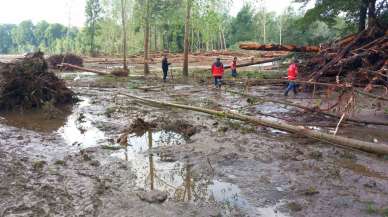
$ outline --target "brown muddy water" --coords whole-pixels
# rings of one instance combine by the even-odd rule
[[[275,120],[304,121],[311,117],[292,108],[266,103],[251,105],[243,98],[194,83],[162,87],[156,91],[146,92],[129,88],[135,85],[157,85],[159,81],[148,81],[132,79],[128,81],[102,80],[86,73],[69,80],[69,84],[80,98],[80,102],[65,111],[48,108],[43,112],[15,112],[0,115],[0,216],[199,216],[263,216],[272,217],[295,216],[388,216],[388,160],[386,156],[377,156],[324,144],[280,131],[181,110],[155,108],[139,104],[119,94],[129,93],[148,98],[181,103],[216,109],[227,109],[253,115],[268,114]],[[362,126],[345,126],[339,133],[348,136],[360,137],[351,132],[374,132],[366,140],[388,141],[385,129]],[[118,144],[117,140],[137,117],[157,126],[140,135],[129,133],[127,142]],[[165,192],[169,197],[164,203],[149,203],[139,199],[138,192],[149,192],[154,190]],[[262,96],[281,97],[282,87],[251,87],[250,92]],[[332,127],[313,126],[328,122],[324,120],[311,119],[312,129],[330,132]],[[196,130],[188,137],[180,127],[182,122],[190,123]],[[293,99],[304,101],[304,94]],[[109,83],[109,88],[100,85]]]

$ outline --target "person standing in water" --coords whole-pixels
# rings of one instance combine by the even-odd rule
[[[221,58],[217,58],[215,63],[213,63],[212,68],[212,74],[214,78],[214,83],[216,87],[217,88],[221,88],[221,82],[224,72],[224,67],[220,59]]]
[[[297,79],[298,73],[298,68],[297,64],[298,62],[296,59],[292,61],[291,64],[288,69],[288,76],[287,78],[289,82],[286,90],[284,94],[286,96],[288,96],[289,91],[293,90],[295,96],[296,94],[297,96],[297,85],[295,81]]]
[[[163,81],[166,82],[168,74],[169,69],[169,65],[170,65],[172,64],[168,62],[168,59],[166,54],[163,56],[162,63],[163,77]]]
[[[237,57],[234,57],[234,58],[230,66],[231,70],[231,76],[235,79],[237,76],[238,75],[237,70]]]

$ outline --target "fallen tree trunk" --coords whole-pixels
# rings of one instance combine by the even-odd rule
[[[93,69],[82,67],[70,64],[64,63],[58,66],[60,67],[71,68],[83,71],[95,73],[99,75],[111,75],[119,77],[127,77],[129,73],[129,71],[121,68],[117,68],[110,72],[105,72]]]
[[[238,68],[250,66],[255,65],[263,64],[267,63],[274,62],[278,61],[283,60],[292,56],[291,54],[289,55],[283,56],[269,59],[263,60],[252,62],[240,64],[239,63],[236,67]],[[224,69],[228,69],[230,68],[229,64],[228,66],[225,66]]]
[[[82,67],[66,63],[63,63],[57,66],[62,67],[64,67],[71,68],[83,71],[95,73],[99,75],[110,75],[110,73],[104,72],[98,70]]]
[[[269,99],[260,97],[238,92],[237,91],[227,90],[227,92],[228,92],[257,100],[263,102],[270,102],[287,106],[289,106],[305,110],[314,113],[319,113],[326,116],[338,119],[341,119],[341,116],[336,115],[328,112],[322,111],[319,108],[315,107],[311,108],[311,107],[304,106],[284,100],[280,101],[281,100]],[[369,121],[352,118],[348,117],[343,121],[346,121],[361,124],[371,125],[375,125],[388,126],[388,122]]]
[[[245,44],[240,44],[240,49],[247,50],[269,51],[279,51],[298,52],[312,52],[316,53],[320,51],[320,47],[316,46],[304,46],[288,45],[268,44],[262,44],[249,43]]]
[[[177,108],[199,112],[200,112],[227,118],[247,122],[256,125],[260,125],[284,131],[297,134],[306,137],[325,142],[331,144],[339,145],[345,147],[352,148],[375,154],[388,155],[388,145],[384,144],[380,144],[367,142],[345,137],[340,136],[336,136],[325,133],[310,130],[302,126],[294,126],[289,124],[285,122],[277,121],[273,121],[266,118],[258,117],[253,117],[232,112],[226,111],[218,111],[197,107],[163,102],[147,99],[142,98],[127,94],[120,94],[126,96],[148,105],[162,107],[168,107]]]

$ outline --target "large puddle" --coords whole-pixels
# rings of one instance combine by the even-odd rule
[[[98,146],[103,144],[107,139],[105,133],[96,127],[93,123],[93,121],[100,120],[101,116],[93,114],[90,110],[91,100],[86,97],[80,97],[81,101],[74,106],[72,110],[70,108],[62,111],[57,109],[41,111],[37,111],[19,112],[21,111],[10,112],[2,115],[2,122],[8,125],[23,129],[31,130],[42,133],[55,133],[60,135],[64,140],[66,144],[83,148]]]
[[[120,159],[129,162],[131,170],[137,178],[133,180],[135,186],[140,189],[149,190],[155,189],[168,192],[169,196],[169,200],[180,202],[189,202],[201,204],[212,204],[221,208],[225,216],[230,216],[233,210],[239,210],[251,216],[284,217],[282,213],[275,211],[279,208],[276,206],[260,207],[253,201],[249,201],[244,195],[238,185],[222,181],[208,174],[198,174],[191,162],[185,161],[178,161],[175,155],[171,151],[173,146],[187,145],[183,136],[174,132],[161,130],[163,131],[147,132],[142,136],[128,135],[128,145],[112,153],[111,157]],[[63,138],[66,144],[72,147],[86,148],[99,146],[108,144],[108,137],[105,132],[99,129],[94,122],[101,119],[101,111],[97,112],[93,111],[90,98],[85,97],[81,97],[81,101],[73,107],[72,112],[64,113],[55,117],[48,117],[46,112],[26,113],[22,114],[18,113],[11,113],[3,116],[6,124],[39,132],[56,134]],[[168,151],[163,151],[163,147],[171,147],[166,149]],[[157,154],[153,154],[155,149],[158,149]]]
[[[193,169],[194,165],[189,162],[174,161],[171,157],[171,151],[164,152],[162,147],[185,145],[186,142],[183,136],[172,132],[165,131],[151,132],[151,131],[141,136],[128,136],[128,145],[121,150],[115,152],[110,156],[123,160],[128,161],[131,166],[131,171],[135,173],[137,178],[134,183],[139,189],[150,190],[161,190],[169,193],[169,199],[174,201],[213,204],[219,206],[223,211],[223,215],[230,216],[233,210],[239,210],[251,216],[283,217],[285,215],[277,211],[278,206],[256,207],[249,202],[244,196],[240,188],[234,184],[221,181],[216,179],[212,176],[201,174],[197,174]],[[154,154],[154,150],[158,150],[158,154]]]

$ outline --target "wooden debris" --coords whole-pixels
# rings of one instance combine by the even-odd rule
[[[298,52],[313,52],[315,53],[320,51],[320,47],[316,46],[303,46],[289,45],[269,44],[262,44],[249,43],[245,44],[240,44],[240,49],[247,50],[267,51],[279,51]]]

